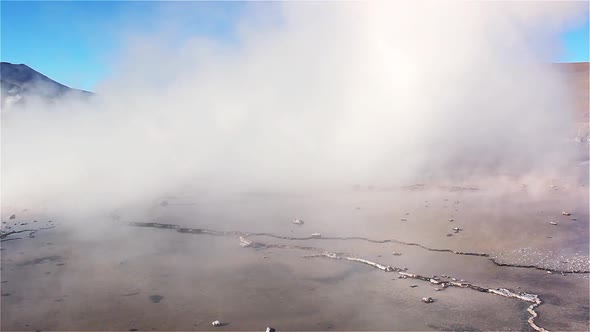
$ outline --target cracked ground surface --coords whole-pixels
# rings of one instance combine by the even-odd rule
[[[506,289],[515,294],[536,294],[542,303],[533,310],[540,315],[533,320],[540,329],[555,330],[588,330],[588,273],[568,273],[588,271],[588,196],[586,188],[551,188],[538,194],[519,189],[503,195],[493,194],[483,186],[461,187],[416,186],[402,189],[376,188],[313,195],[243,194],[212,198],[190,195],[165,198],[167,204],[154,203],[150,209],[139,212],[132,208],[116,211],[117,218],[98,216],[84,222],[65,220],[46,223],[36,211],[16,213],[16,220],[9,220],[10,212],[1,219],[11,223],[27,222],[22,229],[32,228],[31,219],[39,219],[36,228],[53,227],[35,232],[31,239],[26,231],[5,237],[3,241],[19,235],[22,239],[2,243],[2,330],[210,330],[213,319],[228,323],[217,330],[263,330],[267,325],[283,330],[533,330],[529,302],[463,287],[444,287],[429,280],[434,276],[443,281],[463,283],[494,290]],[[401,269],[387,273],[364,262],[310,256],[330,252]],[[130,221],[176,225],[167,227],[134,227]],[[240,246],[240,236],[259,246]],[[400,278],[402,272],[427,278]],[[302,226],[290,223],[296,217],[306,221]],[[434,303],[423,303],[422,297],[433,297]],[[572,216],[562,216],[561,211],[572,212]],[[322,238],[310,237],[317,232]]]

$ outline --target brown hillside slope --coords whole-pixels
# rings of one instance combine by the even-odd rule
[[[579,62],[577,63],[560,63],[556,65],[567,74],[569,83],[576,99],[576,119],[579,131],[578,138],[587,141],[589,133],[590,111],[590,62]]]

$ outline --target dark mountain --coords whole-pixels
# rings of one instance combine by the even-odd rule
[[[0,79],[1,105],[2,107],[22,104],[26,103],[28,99],[37,98],[50,101],[65,96],[89,97],[93,94],[87,91],[70,88],[53,80],[29,67],[23,64],[14,64],[7,62],[0,62]]]

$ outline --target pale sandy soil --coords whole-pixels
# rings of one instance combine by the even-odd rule
[[[557,270],[588,269],[588,189],[584,184],[565,186],[556,181],[533,191],[517,186],[501,195],[489,185],[475,185],[478,191],[432,185],[412,189],[364,188],[313,194],[238,194],[212,198],[194,194],[165,198],[168,204],[138,211],[131,208],[115,211],[119,218],[100,216],[82,220],[62,220],[34,211],[9,211],[9,207],[3,207],[2,221],[16,229],[56,226],[27,237],[28,233],[19,234],[22,239],[2,242],[1,330],[240,330],[263,331],[267,325],[280,330],[485,330],[530,330],[526,302],[468,289],[449,288],[438,292],[429,282],[398,278],[396,273],[388,273],[355,262],[303,257],[315,252],[301,249],[258,249],[240,247],[238,237],[184,234],[171,230],[127,226],[128,221],[152,221],[225,231],[266,232],[291,237],[306,237],[315,232],[328,236],[355,236],[379,240],[388,239],[419,243],[427,247],[486,253],[504,263],[531,265]],[[423,275],[448,275],[487,288],[503,288],[536,294],[543,300],[536,323],[545,329],[559,331],[583,331],[589,328],[589,281],[587,273],[563,275],[536,269],[498,266],[487,258],[429,251],[419,247],[393,243],[373,243],[361,240],[283,240],[265,236],[250,237],[257,242],[315,247],[334,252],[344,252]],[[215,329],[210,325],[214,319],[228,324]],[[427,296],[434,298],[435,303],[425,304],[420,299]],[[304,225],[292,225],[293,218],[302,218]],[[560,215],[563,210],[573,213],[570,217]],[[452,227],[459,227],[464,230],[454,234]],[[14,212],[17,219],[7,219]]]

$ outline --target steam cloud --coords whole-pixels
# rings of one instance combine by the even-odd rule
[[[585,14],[585,3],[458,2],[454,3],[289,3],[252,5],[235,28],[237,40],[229,43],[197,36],[173,46],[161,36],[140,36],[131,40],[114,76],[99,85],[98,96],[88,103],[67,99],[56,105],[30,104],[24,109],[2,110],[2,201],[7,204],[34,204],[83,209],[102,209],[147,199],[188,186],[205,191],[279,190],[307,190],[360,183],[409,184],[415,181],[464,180],[483,175],[524,176],[528,174],[557,172],[575,156],[568,138],[573,136],[570,98],[559,73],[547,64],[558,48],[558,34]]]

